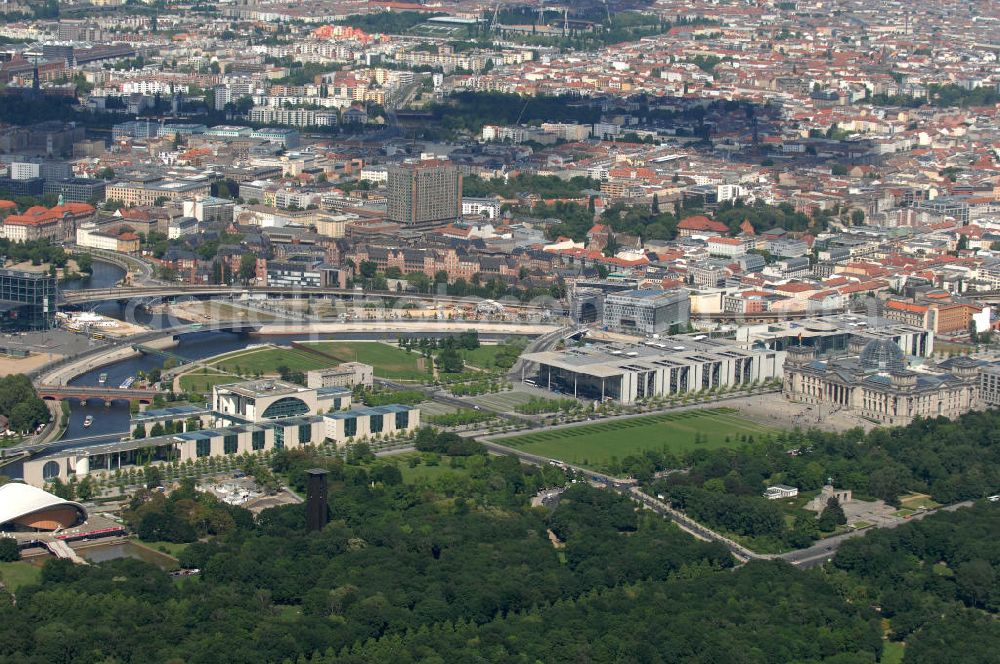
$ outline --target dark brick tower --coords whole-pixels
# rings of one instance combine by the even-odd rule
[[[328,470],[316,468],[307,471],[308,476],[306,506],[307,514],[307,531],[312,532],[321,530],[328,523],[327,480]]]

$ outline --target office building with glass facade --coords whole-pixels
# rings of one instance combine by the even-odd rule
[[[46,273],[35,273],[0,269],[0,330],[11,331],[43,330],[53,327],[56,310],[56,278]]]
[[[404,405],[387,405],[370,408],[360,408],[328,414],[324,418],[326,425],[326,438],[338,443],[344,443],[351,439],[379,436],[384,437],[394,435],[398,432],[416,429],[420,423],[420,410]]]

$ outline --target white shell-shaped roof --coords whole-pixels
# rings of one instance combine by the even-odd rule
[[[56,506],[68,506],[75,507],[86,519],[87,513],[84,507],[78,503],[66,500],[31,485],[19,483],[10,483],[0,486],[0,524]]]

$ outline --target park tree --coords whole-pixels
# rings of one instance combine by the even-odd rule
[[[84,501],[90,500],[95,497],[97,492],[94,480],[90,476],[86,476],[76,484],[76,495],[79,500]]]
[[[987,561],[979,558],[959,564],[955,571],[955,581],[960,596],[970,606],[996,611],[1000,606],[1000,589],[998,582],[997,570]]]
[[[826,506],[821,513],[817,524],[820,530],[824,532],[831,532],[835,530],[837,526],[847,524],[846,516],[836,497],[830,497],[827,502]]]
[[[435,364],[442,373],[461,373],[464,368],[464,362],[458,351],[453,348],[447,348],[439,353],[435,360]]]
[[[427,293],[430,289],[431,282],[428,276],[421,272],[411,272],[406,275],[405,279],[411,288],[420,293]]]
[[[75,487],[70,483],[64,482],[59,478],[57,477],[52,479],[47,488],[48,491],[56,496],[65,500],[71,500],[75,499]]]
[[[36,397],[18,404],[10,411],[9,420],[9,425],[12,430],[23,432],[29,432],[34,430],[39,425],[49,420],[49,412],[44,402]]]
[[[373,482],[380,482],[387,486],[393,486],[403,484],[403,479],[400,469],[394,464],[382,464],[372,469],[370,476]]]
[[[9,537],[0,537],[0,562],[12,562],[20,559],[20,551],[16,540]]]
[[[158,466],[147,465],[144,469],[143,473],[144,477],[144,482],[148,490],[162,485],[162,473]]]

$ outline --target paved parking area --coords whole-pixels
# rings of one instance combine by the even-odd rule
[[[858,522],[864,522],[879,526],[884,526],[899,521],[899,517],[894,516],[895,508],[880,500],[869,502],[853,500],[842,505],[848,524],[854,524]]]
[[[71,355],[80,353],[101,344],[82,334],[77,334],[60,328],[37,332],[7,333],[0,335],[0,348],[21,350],[33,353],[52,353],[58,355]]]
[[[0,353],[5,352],[10,355],[0,355],[0,375],[6,375],[31,372],[49,363],[64,357],[77,355],[97,346],[107,344],[91,339],[84,335],[57,328],[40,332],[8,333],[0,335]],[[27,353],[29,357],[16,357],[23,353]]]
[[[284,490],[275,495],[259,497],[251,500],[244,504],[243,506],[253,513],[258,514],[265,509],[284,505],[302,503],[301,499],[288,491]]]

